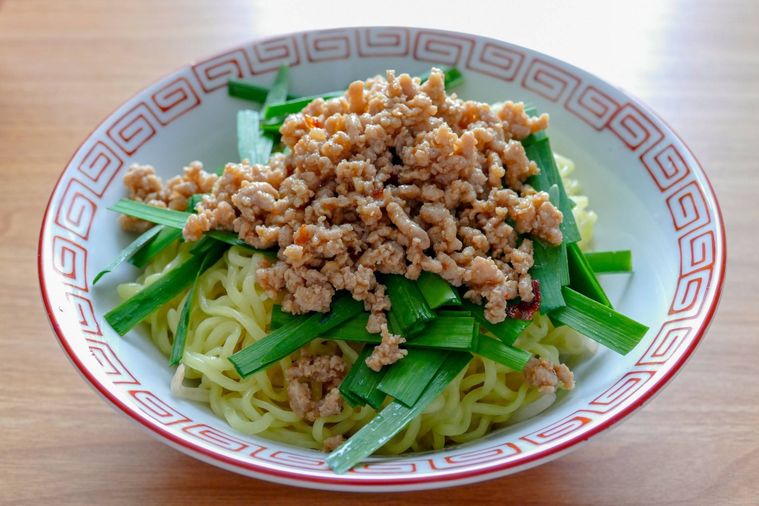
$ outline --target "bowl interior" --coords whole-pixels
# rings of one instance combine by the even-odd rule
[[[40,240],[40,272],[43,295],[54,327],[66,351],[86,378],[109,400],[166,442],[212,463],[255,476],[301,485],[355,489],[384,485],[399,488],[437,486],[472,481],[514,471],[552,458],[629,414],[665,383],[694,349],[716,305],[724,261],[723,234],[715,199],[699,165],[681,141],[654,115],[625,93],[582,71],[533,51],[488,39],[445,32],[399,28],[358,28],[283,36],[252,43],[182,69],[137,94],[102,123],[73,156],[51,198]],[[576,367],[577,388],[536,418],[499,430],[480,440],[443,451],[391,459],[378,458],[344,476],[335,476],[325,467],[321,453],[236,433],[205,406],[173,397],[168,389],[172,370],[141,329],[119,339],[101,316],[119,302],[113,287],[134,278],[138,271],[124,266],[93,288],[89,280],[133,238],[118,228],[115,214],[105,209],[125,194],[119,179],[132,162],[152,164],[164,178],[177,174],[187,162],[198,159],[211,169],[236,159],[235,112],[252,104],[226,95],[225,82],[230,77],[243,77],[268,86],[280,60],[290,61],[292,92],[304,96],[344,87],[351,81],[393,69],[414,74],[428,71],[431,65],[458,65],[467,81],[456,93],[465,98],[491,101],[524,100],[551,114],[550,138],[556,151],[576,161],[576,175],[598,216],[593,249],[633,249],[635,272],[630,276],[605,276],[602,281],[617,309],[652,327],[643,342],[625,358],[601,347],[596,354]]]

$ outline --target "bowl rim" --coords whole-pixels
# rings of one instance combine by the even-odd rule
[[[635,95],[592,73],[551,55],[502,39],[472,33],[418,26],[398,25],[349,25],[345,26],[294,31],[250,38],[199,59],[192,60],[167,72],[136,91],[106,114],[86,135],[63,167],[52,189],[44,210],[37,247],[37,265],[39,285],[46,314],[56,339],[72,364],[91,387],[115,408],[155,438],[186,454],[222,468],[262,479],[291,485],[334,490],[361,491],[388,491],[387,486],[400,490],[417,490],[452,486],[491,479],[513,472],[530,468],[557,458],[624,420],[646,404],[666,386],[688,361],[708,330],[720,303],[726,268],[727,246],[724,217],[711,181],[690,147],[664,119]],[[721,254],[721,262],[715,264],[715,287],[711,300],[707,296],[705,302],[709,304],[691,341],[671,367],[633,402],[592,427],[562,442],[545,449],[535,451],[517,461],[490,464],[478,469],[456,469],[434,474],[424,474],[406,478],[391,479],[380,476],[365,475],[361,477],[348,475],[312,476],[305,472],[282,470],[260,464],[238,460],[178,437],[154,420],[143,417],[114,394],[106,383],[100,381],[78,357],[57,320],[48,293],[43,264],[43,245],[53,200],[68,169],[75,157],[98,129],[123,107],[152,87],[183,70],[241,48],[286,37],[296,37],[339,30],[357,30],[384,29],[422,30],[445,35],[462,36],[503,43],[532,54],[560,62],[568,68],[599,80],[623,93],[631,102],[666,127],[667,131],[678,141],[695,163],[691,168],[701,177],[708,190],[707,208],[714,211],[716,237],[713,251]]]

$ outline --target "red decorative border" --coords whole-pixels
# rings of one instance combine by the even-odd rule
[[[362,32],[370,40],[382,40],[383,51],[392,51],[392,33],[408,33],[409,52],[415,60],[464,66],[472,71],[502,79],[515,81],[524,63],[527,69],[521,81],[523,87],[561,104],[596,130],[610,130],[633,152],[641,152],[640,160],[666,199],[680,246],[680,275],[670,311],[673,319],[666,321],[635,367],[582,410],[519,439],[542,448],[525,451],[515,442],[499,442],[494,446],[443,457],[448,467],[433,459],[370,463],[342,477],[324,473],[323,460],[296,453],[273,450],[237,438],[213,427],[195,423],[178,413],[151,392],[144,390],[128,390],[138,411],[92,373],[62,331],[49,297],[44,270],[45,246],[50,247],[53,261],[50,265],[63,284],[87,293],[87,249],[74,235],[87,242],[96,203],[124,162],[100,139],[84,156],[78,170],[96,186],[69,180],[62,197],[76,184],[96,193],[91,206],[74,192],[55,209],[50,207],[73,163],[62,173],[48,204],[40,235],[38,265],[42,294],[51,323],[63,348],[90,383],[123,412],[187,452],[263,478],[278,478],[293,483],[363,487],[424,485],[479,480],[549,458],[604,430],[640,407],[671,379],[699,343],[716,309],[724,276],[726,252],[724,224],[710,184],[700,166],[687,167],[681,150],[688,151],[666,125],[639,103],[631,100],[623,105],[585,82],[581,72],[543,56],[532,57],[527,50],[496,41],[448,32],[399,28],[363,28],[294,34],[253,43],[253,54],[259,46],[291,43],[297,56],[298,41],[303,41],[308,62],[349,58],[354,46],[363,57]],[[162,127],[201,103],[203,94],[222,88],[227,76],[255,73],[243,47],[198,63],[191,68],[203,91],[196,91],[180,70],[152,95],[162,98],[166,111],[155,112],[162,104],[140,102],[109,123],[106,134],[127,156],[135,153]],[[105,341],[87,339],[90,349],[113,384],[140,385]],[[100,332],[90,300],[78,292],[66,294],[83,331],[95,335]],[[68,231],[66,236],[45,235],[54,209],[57,226]],[[424,462],[437,473],[411,477]],[[182,431],[202,444],[195,443],[164,426],[182,426]],[[235,457],[207,449],[208,445],[246,455]],[[698,174],[706,183],[706,188],[696,184],[692,174]],[[706,293],[713,287],[714,295],[707,302]]]
[[[290,67],[297,66],[300,62],[300,51],[294,38],[285,36],[267,40],[252,46],[251,71],[253,75],[276,71],[282,62],[286,62]]]
[[[351,42],[353,33],[348,30],[324,30],[326,31],[308,32],[303,34],[302,38],[305,49],[306,59],[309,63],[313,63],[337,60],[341,60],[350,58],[352,51],[352,46]]]
[[[81,184],[95,193],[98,197],[102,197],[116,175],[123,166],[123,161],[112,147],[101,140],[97,140],[92,146],[78,166],[77,171],[83,175],[85,179],[81,180]]]
[[[123,153],[129,156],[133,155],[146,143],[155,136],[160,125],[151,110],[145,102],[140,102],[115,119],[107,130],[107,134]]]
[[[356,42],[357,52],[360,57],[407,57],[410,49],[409,42],[410,37],[408,28],[382,28],[380,29],[362,29],[356,30]]]
[[[217,55],[197,63],[192,66],[192,70],[200,84],[203,91],[207,93],[226,87],[228,79],[240,79],[253,72],[249,59],[243,48],[238,48],[228,52]]]
[[[153,111],[161,125],[167,125],[183,115],[197,107],[201,104],[200,96],[191,82],[189,76],[180,76],[164,85],[150,96]]]

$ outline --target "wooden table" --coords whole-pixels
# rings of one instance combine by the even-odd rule
[[[330,11],[323,2],[132,0],[125,2],[38,0],[0,0],[0,169],[6,176],[0,224],[0,307],[3,392],[0,396],[0,502],[18,504],[277,503],[318,505],[360,500],[367,504],[513,501],[532,504],[754,503],[759,502],[759,394],[757,360],[759,313],[751,281],[758,281],[756,263],[759,175],[757,164],[759,93],[759,11],[752,0],[705,2],[663,0],[607,6],[606,2],[550,4],[488,7],[486,14],[454,13],[463,4],[438,2],[426,12],[411,2],[383,1],[378,12],[341,1]],[[110,408],[78,377],[53,338],[40,302],[35,260],[39,226],[46,200],[62,167],[92,127],[131,94],[185,62],[263,34],[337,25],[405,23],[477,32],[529,46],[582,66],[629,90],[651,105],[687,140],[712,179],[726,218],[731,255],[721,308],[708,337],[675,382],[642,411],[608,435],[553,463],[497,481],[448,490],[400,495],[350,496],[294,489],[242,477],[196,461],[156,441]]]

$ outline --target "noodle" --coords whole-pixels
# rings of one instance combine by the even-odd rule
[[[266,369],[242,380],[227,357],[265,336],[274,303],[256,283],[255,272],[263,257],[243,248],[231,247],[219,262],[199,277],[182,363],[171,381],[174,394],[194,401],[207,402],[212,410],[236,430],[303,447],[321,449],[325,439],[339,434],[347,438],[371,420],[376,412],[368,406],[353,408],[345,404],[339,414],[317,419],[311,426],[300,419],[289,407],[285,373],[295,357],[288,357]],[[527,386],[521,373],[475,355],[470,363],[423,412],[387,443],[378,453],[392,455],[410,451],[440,450],[447,444],[472,441],[499,427],[534,416],[550,406],[556,398],[555,394],[541,395],[535,387]],[[568,327],[555,328],[547,316],[536,314],[532,323],[517,339],[515,346],[553,362],[581,357],[593,349],[588,339]],[[169,355],[186,293],[164,306],[145,320],[151,339],[164,355]],[[119,297],[128,298],[188,257],[190,244],[180,243],[165,249],[147,267],[138,281],[118,286]],[[597,216],[587,209],[587,197],[581,195],[577,182],[568,178],[574,169],[572,161],[557,155],[557,161],[568,192],[576,204],[574,212],[585,246],[590,239]],[[357,348],[345,342],[316,339],[304,348],[312,355],[340,353],[349,367],[357,359]]]

